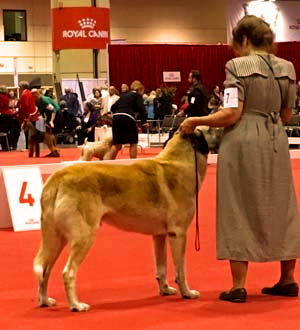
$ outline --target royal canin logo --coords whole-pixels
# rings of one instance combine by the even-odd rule
[[[95,30],[95,27],[97,22],[95,19],[91,18],[83,18],[79,20],[78,19],[78,23],[81,28],[81,30],[63,30],[62,33],[63,38],[69,38],[67,39],[74,38],[108,38],[109,36],[109,32],[107,31]]]
[[[95,20],[91,18],[83,18],[77,22],[79,23],[79,24],[82,29],[88,29],[86,28],[94,29],[94,28],[96,24],[96,20]]]

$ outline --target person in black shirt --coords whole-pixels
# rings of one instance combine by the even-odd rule
[[[112,106],[111,111],[113,114],[112,124],[113,144],[110,152],[105,155],[105,159],[115,159],[123,144],[130,144],[130,158],[137,158],[138,131],[136,115],[138,114],[142,124],[145,128],[146,124],[147,116],[143,100],[144,87],[142,83],[138,81],[134,81],[131,85],[131,91],[126,93],[121,94],[120,99]]]
[[[195,117],[204,116],[208,114],[208,100],[207,93],[204,87],[200,81],[200,72],[197,70],[192,70],[189,75],[188,80],[190,84],[190,88],[188,92],[188,107],[184,111],[180,111],[176,116],[180,116]]]

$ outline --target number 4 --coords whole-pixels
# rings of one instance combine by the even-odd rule
[[[25,193],[27,186],[28,182],[24,182],[23,181],[21,190],[20,194],[19,199],[20,204],[28,203],[30,205],[28,206],[33,206],[35,201],[31,194],[27,194],[27,198],[25,198]]]

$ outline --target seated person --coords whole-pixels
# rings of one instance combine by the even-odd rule
[[[95,88],[94,91],[94,97],[89,101],[94,107],[95,111],[98,111],[100,115],[100,111],[102,104],[101,90],[97,88]]]
[[[94,142],[94,135],[95,127],[97,123],[99,113],[95,110],[93,106],[90,102],[86,102],[85,105],[84,113],[81,122],[81,124],[76,127],[76,131],[78,138],[78,145],[82,145],[84,142],[85,138],[88,138],[89,143],[90,142]]]

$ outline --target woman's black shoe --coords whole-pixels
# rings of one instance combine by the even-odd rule
[[[276,284],[272,287],[267,287],[263,288],[261,292],[264,294],[276,296],[296,297],[298,296],[299,289],[297,283],[289,283],[291,284],[284,285],[280,285]]]
[[[242,288],[237,288],[239,289],[232,289],[229,291],[222,292],[219,297],[220,301],[221,300],[238,303],[242,303],[246,302],[247,294],[247,293],[246,289]]]

